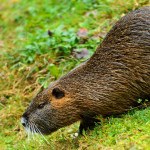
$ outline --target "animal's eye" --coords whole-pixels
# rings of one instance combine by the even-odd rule
[[[40,109],[44,107],[45,105],[45,103],[41,104],[39,104],[38,107],[38,109]]]

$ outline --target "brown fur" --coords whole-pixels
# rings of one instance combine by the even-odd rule
[[[146,7],[132,12],[121,18],[113,27],[90,59],[86,62],[77,67],[51,85],[34,99],[26,111],[23,116],[27,122],[23,125],[31,130],[30,124],[37,127],[43,134],[48,134],[60,128],[71,124],[77,121],[81,120],[80,130],[87,127],[93,126],[94,121],[93,117],[100,114],[104,116],[108,116],[114,114],[120,114],[134,107],[138,106],[137,100],[140,98],[143,99],[150,99],[150,7]],[[41,103],[43,104],[41,108],[38,107]],[[40,131],[35,130],[36,132]]]

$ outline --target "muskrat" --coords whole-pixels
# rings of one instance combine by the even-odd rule
[[[81,134],[83,129],[87,130],[87,128],[93,128],[96,121],[98,124],[99,120],[94,117],[98,115],[107,116],[123,113],[138,106],[138,99],[150,99],[150,7],[145,7],[131,12],[120,19],[111,29],[90,59],[77,67],[53,83],[46,89],[38,94],[32,101],[22,117],[22,124],[27,130],[44,134],[49,134],[60,128],[71,124],[78,121],[81,121],[79,131]]]

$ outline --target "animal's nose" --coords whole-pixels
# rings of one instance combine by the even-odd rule
[[[27,122],[25,118],[23,117],[22,116],[21,122],[24,127],[26,127],[26,122]]]
[[[22,116],[21,122],[24,127],[26,127],[28,119],[27,115],[24,113]]]
[[[21,122],[24,127],[26,127],[27,122],[26,118],[22,117]]]

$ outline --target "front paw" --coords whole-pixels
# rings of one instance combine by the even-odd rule
[[[83,135],[83,131],[87,132],[89,130],[93,130],[94,129],[96,124],[100,125],[100,120],[99,119],[91,118],[85,118],[87,119],[83,118],[85,119],[81,121],[79,128],[79,135]]]

